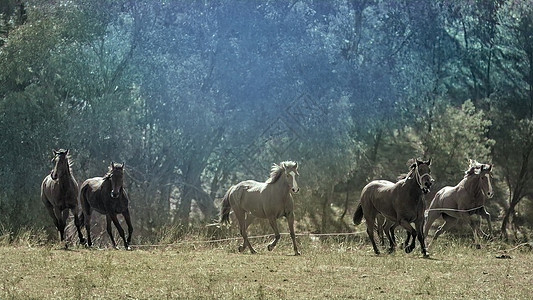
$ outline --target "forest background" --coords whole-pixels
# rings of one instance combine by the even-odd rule
[[[436,181],[433,193],[445,185],[454,185],[462,179],[470,159],[493,164],[496,195],[487,206],[504,238],[530,239],[533,215],[533,1],[470,1],[430,0],[394,1],[372,0],[260,1],[32,0],[0,0],[0,236],[12,238],[20,232],[45,228],[52,234],[56,233],[40,199],[40,182],[51,170],[52,149],[69,148],[72,154],[74,175],[80,183],[89,177],[102,176],[112,161],[125,162],[136,241],[157,242],[158,235],[172,227],[184,232],[210,224],[217,215],[216,202],[232,184],[245,179],[266,180],[272,164],[291,159],[299,163],[301,192],[295,196],[297,231],[328,232],[352,232],[351,217],[363,186],[371,180],[381,178],[390,180],[407,171],[409,158],[432,158],[432,172]]]

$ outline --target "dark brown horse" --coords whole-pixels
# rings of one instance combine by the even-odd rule
[[[232,208],[238,221],[241,234],[243,238],[243,244],[239,248],[240,253],[248,247],[252,254],[256,252],[249,242],[247,234],[247,228],[256,217],[261,218],[268,219],[271,226],[275,234],[275,238],[268,246],[269,251],[273,250],[280,238],[280,235],[276,220],[284,215],[287,219],[291,238],[295,255],[300,255],[296,243],[294,229],[294,204],[290,192],[297,193],[299,189],[295,178],[299,175],[297,163],[290,161],[286,161],[276,165],[275,163],[271,170],[270,178],[264,183],[251,180],[243,181],[231,187],[224,196],[220,213],[220,219],[219,223],[228,223]]]
[[[90,225],[92,212],[96,211],[106,216],[107,230],[114,248],[118,249],[112,233],[111,221],[113,222],[124,242],[124,245],[127,250],[131,250],[130,246],[133,229],[131,222],[129,210],[128,206],[129,198],[126,191],[123,186],[124,168],[124,164],[116,164],[112,162],[108,172],[104,177],[98,177],[87,179],[82,185],[80,191],[80,202],[82,207],[85,225],[87,233],[87,246],[92,246],[90,230]],[[128,238],[126,239],[124,231],[119,222],[117,216],[118,214],[122,214],[128,226]]]
[[[485,208],[485,200],[492,198],[494,194],[492,182],[492,164],[481,164],[470,159],[469,167],[464,177],[455,187],[447,186],[438,191],[434,197],[427,212],[427,217],[424,232],[426,238],[434,221],[440,217],[444,219],[445,223],[437,229],[432,240],[434,241],[443,233],[455,226],[460,219],[469,220],[474,236],[474,242],[479,248],[478,233],[481,233],[487,237],[492,234],[492,229],[490,215]],[[479,227],[479,223],[474,221],[469,217],[473,214],[477,214],[487,220],[489,228],[489,235],[485,235]]]
[[[354,224],[359,225],[364,215],[366,223],[367,231],[375,253],[379,254],[380,252],[374,239],[374,227],[376,223],[376,218],[379,213],[386,218],[385,228],[390,244],[389,252],[394,251],[395,244],[394,237],[394,228],[399,225],[407,230],[408,237],[405,243],[405,250],[408,254],[413,251],[415,247],[415,237],[418,237],[424,257],[428,257],[423,234],[424,214],[424,203],[423,194],[428,193],[433,181],[431,175],[430,166],[431,160],[427,161],[421,161],[417,159],[411,166],[409,172],[406,177],[395,183],[384,180],[376,180],[371,182],[364,187],[361,194],[361,199],[353,218]],[[413,237],[412,241],[409,246],[407,244],[411,236]],[[412,227],[410,223],[415,223],[415,228]]]
[[[54,157],[52,161],[54,162],[54,167],[50,173],[44,179],[41,186],[41,199],[53,220],[56,227],[60,234],[60,240],[65,241],[65,231],[66,223],[70,210],[74,217],[74,222],[77,229],[79,240],[82,245],[85,241],[81,232],[81,221],[79,220],[78,193],[78,185],[73,175],[71,168],[71,163],[69,160],[69,150],[60,149],[60,150],[53,150]]]

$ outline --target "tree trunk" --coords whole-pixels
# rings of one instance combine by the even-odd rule
[[[529,161],[529,157],[532,151],[528,149],[525,152],[522,157],[522,162],[520,171],[518,176],[516,185],[514,189],[509,207],[505,213],[504,218],[502,222],[501,233],[505,240],[509,239],[508,238],[507,229],[509,226],[511,216],[514,214],[516,206],[524,196],[523,192],[527,181]]]

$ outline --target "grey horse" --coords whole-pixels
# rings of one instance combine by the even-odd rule
[[[440,217],[444,219],[445,223],[438,228],[433,236],[433,242],[443,233],[455,226],[460,219],[469,220],[474,236],[474,241],[479,248],[478,234],[481,230],[478,222],[474,222],[470,217],[473,214],[477,214],[488,221],[489,233],[486,237],[492,236],[492,230],[490,214],[485,210],[485,200],[493,197],[492,172],[492,165],[479,163],[471,159],[469,167],[464,177],[455,187],[447,186],[438,191],[434,197],[427,211],[426,223],[424,229],[424,236],[427,237],[430,229],[434,221]]]
[[[278,164],[274,164],[271,170],[270,177],[264,182],[259,182],[252,180],[243,181],[231,187],[226,193],[223,199],[220,211],[220,218],[219,223],[229,223],[229,215],[232,209],[238,221],[241,234],[243,238],[243,245],[238,247],[241,253],[248,247],[251,253],[256,253],[249,241],[247,233],[248,226],[252,223],[255,218],[263,218],[268,220],[275,234],[275,238],[268,246],[269,251],[273,250],[280,238],[280,235],[277,223],[278,218],[285,216],[287,220],[294,251],[295,255],[301,255],[297,247],[294,230],[294,204],[291,192],[298,193],[299,189],[296,179],[299,175],[298,170],[298,164],[291,161],[285,161]]]

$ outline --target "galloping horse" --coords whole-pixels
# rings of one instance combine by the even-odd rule
[[[96,177],[88,179],[82,184],[80,191],[80,200],[83,211],[84,222],[87,233],[87,246],[92,246],[90,227],[91,215],[94,210],[106,216],[107,230],[114,248],[118,249],[115,242],[112,232],[111,222],[112,220],[124,242],[124,245],[127,250],[131,250],[130,246],[133,229],[131,222],[129,210],[128,206],[129,198],[123,186],[124,164],[116,164],[112,162],[108,172],[104,177]],[[124,231],[117,218],[117,214],[122,214],[128,226],[128,237],[126,240]]]
[[[444,219],[445,223],[436,230],[433,240],[435,240],[443,233],[456,225],[460,219],[466,220],[473,214],[477,214],[487,220],[489,228],[489,235],[492,235],[492,229],[490,215],[485,208],[485,200],[494,197],[493,188],[491,178],[492,164],[481,164],[470,159],[469,169],[465,173],[464,177],[455,187],[447,186],[438,191],[434,197],[427,212],[427,217],[424,229],[424,236],[427,237],[429,230],[436,219],[440,217]],[[470,219],[470,225],[473,231],[475,246],[480,247],[477,239],[477,235],[481,230],[478,223]]]
[[[70,210],[74,216],[74,222],[77,229],[80,244],[83,244],[85,241],[81,232],[81,222],[78,216],[79,212],[78,201],[78,185],[72,173],[71,164],[69,160],[69,150],[60,149],[60,150],[53,150],[54,157],[52,161],[55,163],[53,168],[50,173],[44,179],[41,186],[41,199],[53,220],[56,227],[60,234],[60,239],[63,243],[65,239],[65,231],[66,223]]]
[[[277,224],[277,219],[283,216],[287,218],[291,238],[295,255],[300,255],[296,243],[294,229],[294,205],[291,193],[298,193],[299,189],[295,178],[299,176],[297,163],[290,161],[285,161],[278,165],[274,164],[271,170],[270,177],[263,183],[251,180],[243,181],[231,187],[225,194],[220,211],[220,219],[219,223],[228,223],[231,209],[233,210],[238,221],[241,234],[243,238],[243,245],[238,247],[241,253],[248,247],[251,253],[257,253],[249,242],[247,234],[247,228],[255,218],[267,218],[275,234],[275,238],[267,247],[269,251],[273,250],[280,238],[280,235]]]
[[[389,253],[394,251],[395,244],[394,237],[394,228],[399,225],[403,227],[407,230],[408,236],[405,242],[405,249],[406,253],[412,252],[415,247],[415,237],[418,237],[424,257],[429,257],[425,245],[423,232],[424,214],[424,206],[423,194],[428,193],[433,181],[431,175],[430,166],[431,160],[423,161],[416,159],[414,163],[410,166],[410,170],[406,177],[394,183],[384,180],[375,180],[366,185],[362,190],[360,202],[354,215],[353,220],[355,225],[359,225],[364,215],[367,228],[367,233],[370,239],[375,253],[379,254],[380,252],[374,239],[374,228],[377,215],[380,214],[386,218],[385,230],[390,243]],[[411,235],[413,238],[411,244],[407,245]],[[416,229],[411,226],[411,222],[415,223]]]

